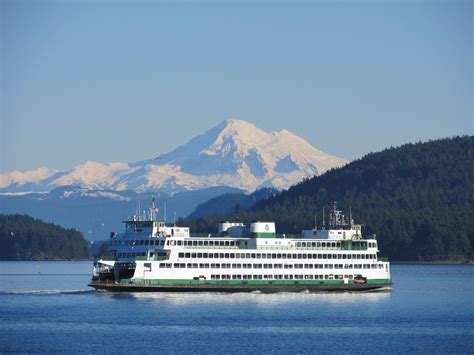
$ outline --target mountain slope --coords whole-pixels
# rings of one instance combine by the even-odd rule
[[[410,144],[370,154],[339,169],[332,170],[321,176],[306,180],[287,190],[258,204],[250,210],[238,213],[241,219],[275,219],[279,232],[299,233],[301,229],[312,227],[315,212],[320,222],[322,207],[327,206],[333,201],[337,201],[346,212],[350,206],[357,222],[364,223],[364,235],[377,234],[381,251],[386,255],[396,260],[455,260],[472,259],[474,255],[474,150],[474,137],[457,137],[424,143]],[[216,218],[187,221],[191,228],[195,226],[204,229],[215,230]]]
[[[118,191],[131,190],[139,192],[159,190],[169,193],[175,193],[180,191],[197,190],[214,186],[227,186],[251,191],[263,187],[287,188],[304,178],[320,174],[334,167],[344,165],[346,161],[319,151],[304,140],[285,130],[267,133],[247,122],[239,120],[227,120],[172,151],[157,158],[133,163],[115,163],[105,164],[89,161],[68,171],[52,171],[44,167],[33,172],[0,174],[0,192],[6,193],[17,192],[35,192],[50,191],[58,186],[74,185],[92,189],[105,189]]]

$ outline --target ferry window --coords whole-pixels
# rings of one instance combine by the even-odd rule
[[[225,258],[229,258],[229,253],[225,253],[224,256]]]
[[[225,241],[225,246],[229,246],[229,241]]]
[[[163,240],[161,240],[160,243],[161,246],[164,246],[165,245],[165,241]]]
[[[238,246],[239,248],[240,244],[240,241],[236,241],[235,243],[237,247]]]
[[[322,248],[326,248],[326,242],[322,242]]]
[[[174,263],[174,268],[180,268],[180,263]]]
[[[189,253],[185,253],[185,258],[190,258],[191,254]]]
[[[297,242],[296,245],[297,247],[301,247],[301,242]]]
[[[251,254],[250,253],[246,253],[245,256],[248,260],[251,256]]]
[[[235,245],[234,241],[230,241],[230,246],[235,246]]]
[[[202,258],[202,253],[197,253],[197,257],[200,258]]]
[[[159,266],[159,268],[165,268],[165,264],[164,263],[160,263]]]
[[[252,260],[253,259],[255,258],[255,254],[253,252],[251,255]]]
[[[214,253],[214,258],[219,258],[219,253]]]
[[[203,258],[208,258],[208,253],[203,253]]]
[[[306,247],[306,242],[302,242],[301,245],[302,247]]]
[[[182,245],[182,241],[180,240],[178,240],[177,243],[178,246],[181,246]]]
[[[311,244],[312,248],[315,248],[316,246],[316,242],[312,242]]]
[[[261,254],[259,252],[257,255],[256,253],[256,258],[259,259],[261,258]]]
[[[219,253],[219,257],[222,258],[224,258],[225,253],[224,255],[224,253]]]
[[[181,258],[184,258],[184,253],[181,252],[177,255]]]
[[[233,253],[231,253],[229,254],[230,258],[235,258],[235,254]]]
[[[214,254],[213,253],[209,253],[208,256],[210,258],[214,258]]]
[[[209,246],[214,246],[214,241],[209,241]]]
[[[197,253],[196,255],[196,253],[191,253],[191,257],[194,258],[196,258]]]
[[[327,254],[327,259],[332,259],[332,254]]]
[[[203,241],[198,241],[198,245],[201,246],[203,246]]]
[[[204,246],[208,246],[208,241],[204,241],[203,244]]]

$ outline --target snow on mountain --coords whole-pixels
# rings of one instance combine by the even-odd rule
[[[207,188],[213,186],[228,186],[251,191],[261,187],[287,188],[304,178],[323,173],[329,169],[344,165],[348,161],[327,154],[311,146],[308,142],[286,130],[268,133],[245,121],[232,119],[223,122],[172,151],[155,159],[140,161],[133,163],[117,163],[105,164],[89,161],[68,171],[53,171],[46,168],[41,168],[31,172],[0,174],[0,192],[45,191],[64,185],[74,185],[92,189],[103,189],[119,191],[130,190],[141,192],[158,189],[170,193]]]

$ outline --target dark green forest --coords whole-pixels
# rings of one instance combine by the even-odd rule
[[[278,233],[300,233],[301,229],[313,228],[316,213],[320,224],[322,220],[322,208],[337,200],[340,208],[348,212],[351,205],[355,222],[363,224],[363,234],[368,235],[376,234],[382,255],[398,261],[464,261],[474,259],[474,136],[463,136],[401,146],[370,154],[341,168],[332,170],[320,176],[307,179],[287,190],[265,200],[247,210],[239,210],[238,215],[222,216],[216,215],[182,221],[195,232],[215,231],[219,220],[237,217],[245,221],[260,219],[275,221]]]
[[[80,232],[72,229],[65,229],[57,225],[39,220],[26,215],[6,215],[0,214],[0,260],[60,260],[83,259],[89,259],[90,255],[88,244]]]

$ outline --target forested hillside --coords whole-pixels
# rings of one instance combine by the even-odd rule
[[[4,215],[0,214],[0,260],[53,260],[76,259],[88,259],[90,256],[88,245],[80,232],[70,229],[65,229],[57,225],[44,222],[26,215]]]
[[[312,228],[315,212],[320,222],[322,208],[337,200],[341,208],[347,211],[351,205],[355,221],[364,224],[363,231],[365,235],[376,234],[383,254],[395,260],[427,261],[438,260],[464,260],[473,258],[474,234],[474,137],[465,136],[420,143],[410,144],[376,153],[372,153],[341,168],[332,170],[321,176],[308,179],[279,194],[264,201],[246,211],[240,211],[239,217],[245,220],[260,219],[275,220],[279,232],[298,233],[303,228]],[[203,231],[215,230],[217,221],[223,216],[213,216],[186,221],[191,228]]]
[[[227,193],[211,199],[197,206],[194,212],[189,215],[189,218],[194,218],[217,214],[222,215],[229,215],[237,213],[238,214],[241,209],[247,209],[253,206],[259,202],[277,194],[277,190],[272,188],[261,188],[250,194],[243,193]]]

